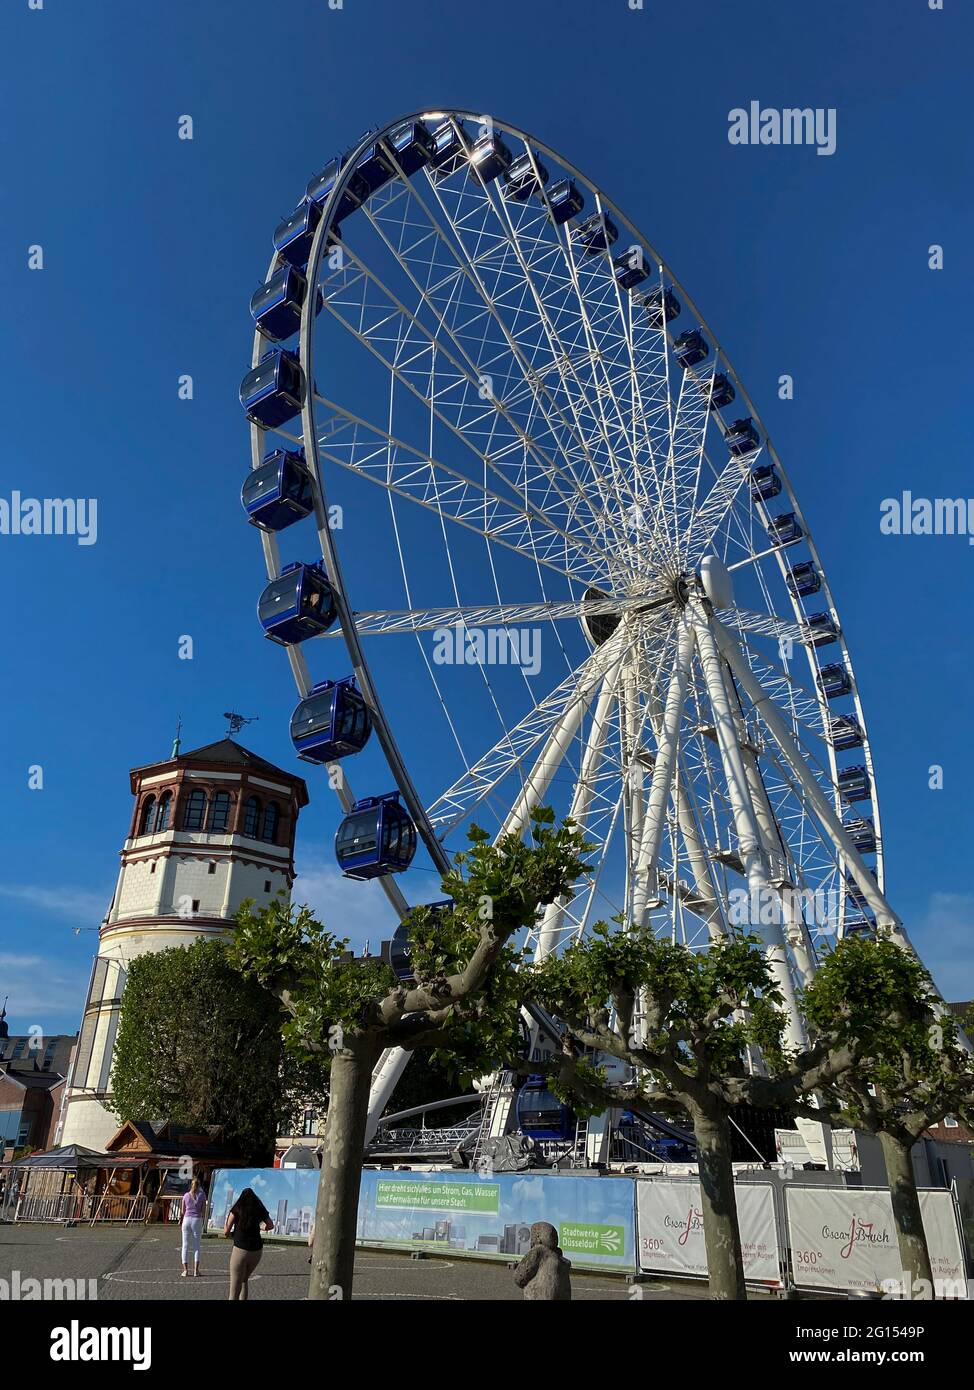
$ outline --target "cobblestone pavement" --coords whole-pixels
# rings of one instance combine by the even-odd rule
[[[97,1228],[19,1224],[0,1226],[0,1278],[11,1282],[19,1270],[19,1279],[95,1280],[98,1300],[226,1300],[230,1243],[220,1238],[206,1238],[202,1245],[201,1278],[181,1279],[179,1229],[113,1226]],[[521,1294],[507,1265],[441,1258],[412,1259],[406,1254],[363,1249],[356,1259],[355,1298],[377,1300],[520,1300]],[[309,1252],[302,1246],[268,1242],[249,1289],[254,1300],[297,1300],[306,1297]],[[584,1300],[675,1299],[684,1300],[706,1298],[703,1286],[660,1282],[628,1286],[623,1278],[576,1273],[573,1278],[573,1298]]]

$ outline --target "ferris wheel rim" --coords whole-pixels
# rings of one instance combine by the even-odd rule
[[[322,512],[328,509],[314,415],[315,405],[313,296],[309,294],[301,312],[300,361],[306,384],[301,416],[305,452],[317,480],[316,519],[321,549],[329,576],[338,591],[341,628],[363,690],[371,691],[376,726],[393,775],[435,863],[445,867],[445,853],[409,775],[371,673],[345,582],[337,545],[325,518],[318,514],[319,498]],[[545,142],[507,122],[491,117],[492,127],[524,142],[525,146],[556,161],[560,168],[594,194],[600,207],[611,211],[644,247],[679,294],[699,327],[707,333],[716,359],[730,377],[747,409],[761,430],[764,448],[778,471],[796,515],[804,523],[805,517],[777,450],[727,352],[672,269],[619,206],[570,161]],[[307,269],[308,284],[316,284],[335,209],[365,150],[407,122],[427,119],[482,122],[485,115],[460,108],[425,109],[398,118],[366,134],[347,155],[342,169],[322,207],[322,215],[315,232]],[[877,864],[882,888],[882,842],[872,752],[851,659],[828,579],[809,528],[803,525],[804,539],[821,576],[823,597],[837,625],[840,650],[852,681],[853,699],[863,733],[863,756],[870,775],[872,809],[877,837]],[[289,648],[289,658],[300,695],[306,694],[311,684],[300,648]],[[279,565],[275,536],[264,537],[264,554],[269,577],[274,578]],[[259,464],[264,430],[255,424],[252,428],[252,461]],[[828,727],[828,703],[813,680],[812,690]],[[805,650],[813,676],[818,671],[814,645],[809,644]],[[836,762],[833,749],[827,738],[832,784],[836,785]],[[783,548],[775,555],[783,580],[787,572]],[[255,365],[264,339],[255,331],[254,358]],[[797,621],[803,613],[796,597],[791,597]],[[276,254],[271,259],[268,276],[277,264]]]

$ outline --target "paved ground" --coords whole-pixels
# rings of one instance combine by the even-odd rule
[[[0,1225],[0,1278],[10,1281],[17,1270],[20,1278],[96,1280],[98,1300],[226,1300],[230,1243],[217,1237],[203,1240],[201,1278],[181,1279],[179,1230],[139,1227],[65,1228],[43,1225]],[[377,1300],[520,1300],[521,1296],[506,1265],[439,1258],[415,1260],[406,1255],[381,1251],[360,1251],[356,1263],[355,1298]],[[251,1280],[251,1297],[262,1300],[301,1300],[307,1292],[308,1250],[289,1244],[266,1243],[260,1266]],[[617,1276],[611,1278],[579,1273],[572,1278],[575,1300],[696,1299],[707,1297],[703,1286],[659,1283],[638,1285],[639,1293]]]

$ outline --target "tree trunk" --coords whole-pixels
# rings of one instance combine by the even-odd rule
[[[694,1104],[691,1109],[696,1140],[705,1242],[711,1299],[723,1301],[743,1301],[747,1298],[735,1195],[729,1127],[726,1116],[721,1110],[704,1111]]]
[[[370,1036],[346,1036],[343,1049],[335,1054],[331,1063],[329,1103],[325,1128],[323,1155],[316,1206],[312,1264],[308,1297],[312,1300],[350,1299],[352,1289],[360,1182],[372,1070],[379,1052]]]
[[[880,1132],[879,1137],[883,1153],[891,1195],[893,1214],[905,1287],[902,1294],[907,1298],[934,1299],[933,1275],[925,1233],[923,1228],[919,1201],[911,1155],[913,1140],[904,1141],[895,1134]]]

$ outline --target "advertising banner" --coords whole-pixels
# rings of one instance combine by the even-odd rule
[[[244,1188],[250,1187],[264,1204],[274,1224],[272,1236],[306,1241],[313,1223],[319,1175],[318,1169],[288,1169],[262,1168],[258,1169],[221,1169],[213,1173],[209,1195],[209,1211],[206,1230],[211,1233],[222,1233],[228,1212]]]
[[[358,1222],[358,1240],[410,1249],[425,1248],[458,1255],[505,1259],[519,1258],[529,1250],[531,1223],[545,1220],[559,1231],[559,1242],[566,1257],[576,1265],[632,1271],[636,1267],[633,1181],[629,1179],[534,1174],[423,1173],[368,1171],[363,1173]]]
[[[794,1280],[797,1287],[844,1290],[896,1288],[903,1279],[889,1192],[881,1189],[829,1188],[786,1188],[786,1210]],[[951,1281],[950,1297],[964,1296],[965,1273],[960,1239],[951,1194],[945,1191],[920,1192],[921,1211],[936,1281]]]
[[[655,1179],[636,1182],[636,1195],[639,1268],[645,1272],[663,1272],[685,1277],[707,1277],[707,1266],[699,1183],[695,1181]],[[767,1184],[739,1184],[735,1190],[746,1279],[751,1282],[777,1287],[782,1284],[777,1223],[773,1189]]]
[[[368,1169],[362,1173],[357,1234],[361,1242],[484,1258],[519,1259],[530,1247],[530,1224],[544,1219],[556,1227],[563,1254],[576,1265],[632,1272],[636,1267],[634,1185],[631,1179],[529,1174],[481,1175],[467,1171],[432,1173]],[[221,1233],[229,1210],[243,1189],[250,1186],[267,1208],[274,1225],[273,1236],[306,1241],[313,1222],[319,1173],[315,1169],[231,1169],[213,1173],[207,1231]]]

